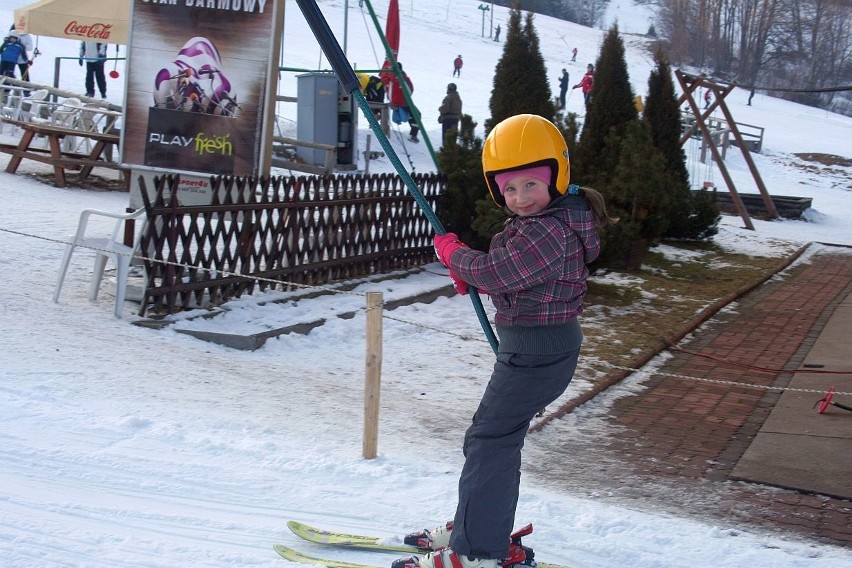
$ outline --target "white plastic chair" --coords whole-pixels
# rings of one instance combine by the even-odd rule
[[[21,120],[37,123],[46,123],[51,122],[49,118],[42,117],[42,109],[48,105],[47,98],[50,92],[46,89],[39,89],[31,92],[29,97],[23,99],[20,117]]]
[[[53,109],[52,116],[53,125],[73,130],[80,128],[80,123],[83,107],[82,101],[77,98],[71,97],[66,99]],[[79,152],[77,136],[65,136],[62,142],[62,150],[68,152]],[[86,147],[86,153],[91,149],[88,146],[88,140],[84,138],[84,143]]]
[[[83,104],[81,100],[74,97],[69,97],[60,102],[53,111],[52,116],[54,125],[72,129],[76,128],[78,125],[79,118]]]
[[[144,207],[130,213],[118,214],[92,209],[86,209],[81,213],[76,234],[70,237],[61,265],[53,300],[58,303],[60,293],[70,261],[72,254],[77,246],[93,249],[96,254],[92,279],[89,290],[89,301],[96,301],[108,258],[112,259],[117,268],[116,285],[116,297],[115,314],[116,318],[122,318],[123,307],[129,270],[135,247],[125,245],[122,240],[124,223],[128,220],[141,216],[145,211]],[[115,219],[115,223],[110,236],[85,236],[89,218],[94,215]]]
[[[27,91],[24,87],[20,87],[12,85],[4,85],[0,87],[0,106],[0,119],[21,120],[22,106]],[[6,123],[2,122],[0,125],[0,133],[5,129]],[[10,125],[10,131],[14,131],[14,125]]]

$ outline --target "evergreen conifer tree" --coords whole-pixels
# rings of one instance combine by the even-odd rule
[[[579,183],[594,187],[606,195],[606,184],[619,163],[620,145],[606,144],[605,139],[613,134],[617,140],[623,138],[628,124],[638,119],[625,58],[625,50],[616,24],[606,34],[596,65],[591,100],[586,113],[584,124],[572,165],[572,178]]]
[[[668,226],[667,211],[670,204],[667,189],[672,183],[672,175],[667,171],[663,157],[653,145],[650,128],[645,121],[635,120],[628,124],[623,136],[616,136],[613,130],[605,143],[620,147],[620,160],[607,187],[607,207],[611,214],[620,218],[619,222],[607,228],[603,236],[603,248],[602,263],[636,269],[638,260],[649,244],[656,242]]]
[[[685,163],[686,158],[680,140],[682,130],[680,110],[678,106],[674,85],[671,76],[671,68],[660,49],[655,54],[656,68],[650,73],[648,84],[648,95],[645,102],[643,117],[649,124],[654,145],[662,154],[668,168],[677,179],[680,186],[689,187],[688,174]]]
[[[648,82],[648,95],[645,102],[643,117],[650,127],[652,142],[654,146],[662,155],[666,168],[672,179],[672,185],[664,189],[668,194],[669,205],[667,212],[670,229],[678,229],[684,226],[689,217],[690,197],[689,178],[685,163],[685,155],[680,142],[681,128],[681,118],[671,74],[671,70],[661,50],[658,49],[655,55],[656,68],[651,71]]]
[[[477,202],[487,197],[488,193],[483,174],[481,160],[483,141],[474,134],[476,124],[470,115],[463,114],[460,120],[458,137],[449,136],[437,156],[440,169],[447,177],[446,186],[437,203],[436,214],[447,231],[456,233],[463,242],[476,249],[487,250],[490,239],[478,233],[474,227],[474,219],[477,213]],[[496,210],[492,201],[488,198],[491,208]]]
[[[524,113],[536,114],[552,120],[555,114],[555,106],[552,98],[544,60],[540,50],[539,38],[533,24],[534,14],[528,12],[522,26],[520,2],[516,0],[513,4],[510,13],[503,53],[495,69],[490,105],[491,117],[484,123],[487,133],[495,125],[508,117]]]
[[[573,152],[575,151],[580,130],[576,113],[568,113],[563,116],[560,112],[554,123],[563,135],[570,153],[573,160]]]
[[[706,238],[716,233],[716,224],[718,216],[718,209],[712,196],[695,195],[691,192],[689,176],[686,166],[686,158],[680,140],[682,132],[681,117],[670,66],[662,51],[658,50],[655,55],[656,68],[650,74],[648,84],[648,96],[646,100],[643,117],[650,127],[653,145],[659,150],[671,179],[671,185],[666,188],[669,205],[666,212],[667,222],[667,229],[662,236],[668,238]]]
[[[497,207],[489,195],[485,184],[481,162],[482,140],[473,136],[474,125],[469,117],[462,117],[458,142],[446,144],[438,155],[440,168],[448,177],[447,189],[438,204],[438,215],[447,229],[458,234],[463,241],[475,249],[487,250],[491,237],[502,228],[502,223],[506,218],[505,211]],[[553,121],[556,111],[555,105],[551,98],[551,92],[537,34],[534,27],[534,15],[529,12],[523,20],[519,1],[515,0],[511,9],[502,56],[496,67],[490,104],[491,116],[485,123],[486,131],[508,117],[525,113],[536,114]],[[577,123],[572,123],[575,134]],[[469,132],[466,121],[470,122]]]

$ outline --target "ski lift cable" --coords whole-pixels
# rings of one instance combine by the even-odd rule
[[[368,22],[366,14],[362,7],[361,13],[364,24],[367,34],[367,36],[370,42],[371,49],[374,55],[375,64],[375,68],[380,68],[382,63],[379,58],[373,39],[369,22]]]
[[[761,87],[762,86],[744,85],[734,83],[734,85],[740,88],[748,90],[757,90],[769,92],[809,93],[822,93],[833,92],[852,91],[852,85],[818,88],[808,88],[804,89]]]
[[[765,87],[757,85],[745,84],[741,84],[735,81],[726,81],[722,79],[717,79],[701,73],[700,78],[711,81],[720,85],[732,85],[739,88],[747,90],[758,90],[768,92],[810,93],[820,93],[833,92],[852,91],[852,85],[844,85],[828,87],[786,88],[788,87]]]
[[[410,193],[429,221],[436,233],[440,235],[445,234],[446,231],[425,197],[404,167],[389,141],[360,89],[359,81],[323,15],[319,9],[315,0],[297,0],[298,5],[345,91],[351,94],[356,101],[380,144]],[[476,288],[471,286],[469,290],[469,296],[484,332],[496,355],[498,348],[498,341],[488,319]]]
[[[403,152],[404,152],[409,163],[412,172],[416,169],[406,143],[405,142],[405,136],[402,131],[400,125],[396,125],[395,131],[398,139],[403,148]]]

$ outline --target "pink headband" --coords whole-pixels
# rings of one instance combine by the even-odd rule
[[[522,175],[536,179],[548,185],[551,183],[552,172],[550,166],[538,166],[529,168],[507,171],[495,175],[495,180],[502,195],[505,185],[512,179],[518,176]]]

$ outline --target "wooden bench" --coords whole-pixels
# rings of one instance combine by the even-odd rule
[[[812,207],[812,198],[797,196],[783,196],[769,195],[779,216],[783,218],[794,219],[799,219],[807,208]],[[762,196],[758,193],[738,193],[740,198],[748,213],[752,216],[760,218],[767,218],[768,214]],[[723,189],[713,192],[720,211],[734,215],[738,213],[730,193]],[[693,190],[694,193],[701,190]]]
[[[78,179],[85,180],[96,166],[120,171],[126,176],[130,169],[114,162],[107,161],[101,157],[108,146],[119,143],[119,136],[113,132],[88,131],[30,122],[7,119],[3,121],[15,125],[24,131],[22,138],[16,147],[1,146],[0,151],[13,155],[6,169],[7,173],[15,173],[24,158],[48,164],[53,166],[56,187],[66,187],[66,177],[65,170],[79,170]],[[69,154],[61,150],[61,140],[71,136],[93,140],[94,146],[89,154]],[[45,153],[42,149],[30,147],[37,135],[44,136],[48,141],[49,153]]]
[[[272,162],[272,166],[307,172],[322,175],[333,174],[337,160],[337,146],[331,145],[299,140],[294,138],[282,136],[273,136],[273,142],[291,147],[305,147],[324,151],[324,164],[321,166],[308,164],[287,159],[278,158],[273,155]]]

